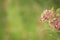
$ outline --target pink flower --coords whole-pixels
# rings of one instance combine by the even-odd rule
[[[56,28],[54,29],[60,30],[60,14],[55,15],[54,12],[54,10],[50,10],[46,9],[46,11],[45,9],[41,15],[41,18],[42,22],[45,21],[47,21],[51,27]]]
[[[50,20],[49,21],[50,26],[58,30],[60,30],[60,21],[59,16],[57,19],[57,15],[55,18],[53,18]]]
[[[41,19],[42,21],[46,21],[50,19],[50,18],[54,16],[54,12],[52,11],[51,13],[51,10],[46,9],[46,11],[45,9],[41,15]]]
[[[54,29],[60,30],[60,21],[56,21],[58,22],[51,23],[53,22],[49,23],[51,27],[56,28]]]

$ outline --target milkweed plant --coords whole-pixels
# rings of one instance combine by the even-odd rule
[[[53,28],[57,30],[60,30],[60,11],[59,13],[60,9],[59,7],[55,12],[54,8],[50,9],[47,9],[42,12],[40,22],[48,22],[49,25]]]

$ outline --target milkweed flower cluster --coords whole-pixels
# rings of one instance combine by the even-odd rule
[[[42,22],[47,21],[51,27],[56,28],[54,29],[60,30],[60,14],[57,14],[55,15],[54,9],[48,10],[47,8],[46,11],[45,9],[41,15],[41,20]]]
[[[55,11],[51,10],[46,9],[46,11],[45,9],[41,15],[41,19],[42,21],[46,21],[50,19],[52,17],[54,17],[54,12]]]

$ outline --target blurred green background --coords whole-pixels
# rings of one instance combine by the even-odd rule
[[[40,14],[44,11],[42,10],[48,9],[52,9],[50,8],[54,7],[56,11],[57,8],[60,8],[60,0],[0,0],[0,40],[60,40],[60,31],[58,30],[56,30],[50,27],[48,23],[46,22],[42,24],[39,24],[40,16]]]

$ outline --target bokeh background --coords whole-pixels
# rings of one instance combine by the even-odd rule
[[[48,9],[52,9],[50,8],[54,7],[56,11],[57,8],[60,8],[60,0],[0,0],[0,40],[60,40],[60,31],[58,30],[54,30],[56,29],[51,28],[47,22],[43,23],[39,23],[41,12],[42,14],[43,10]]]

